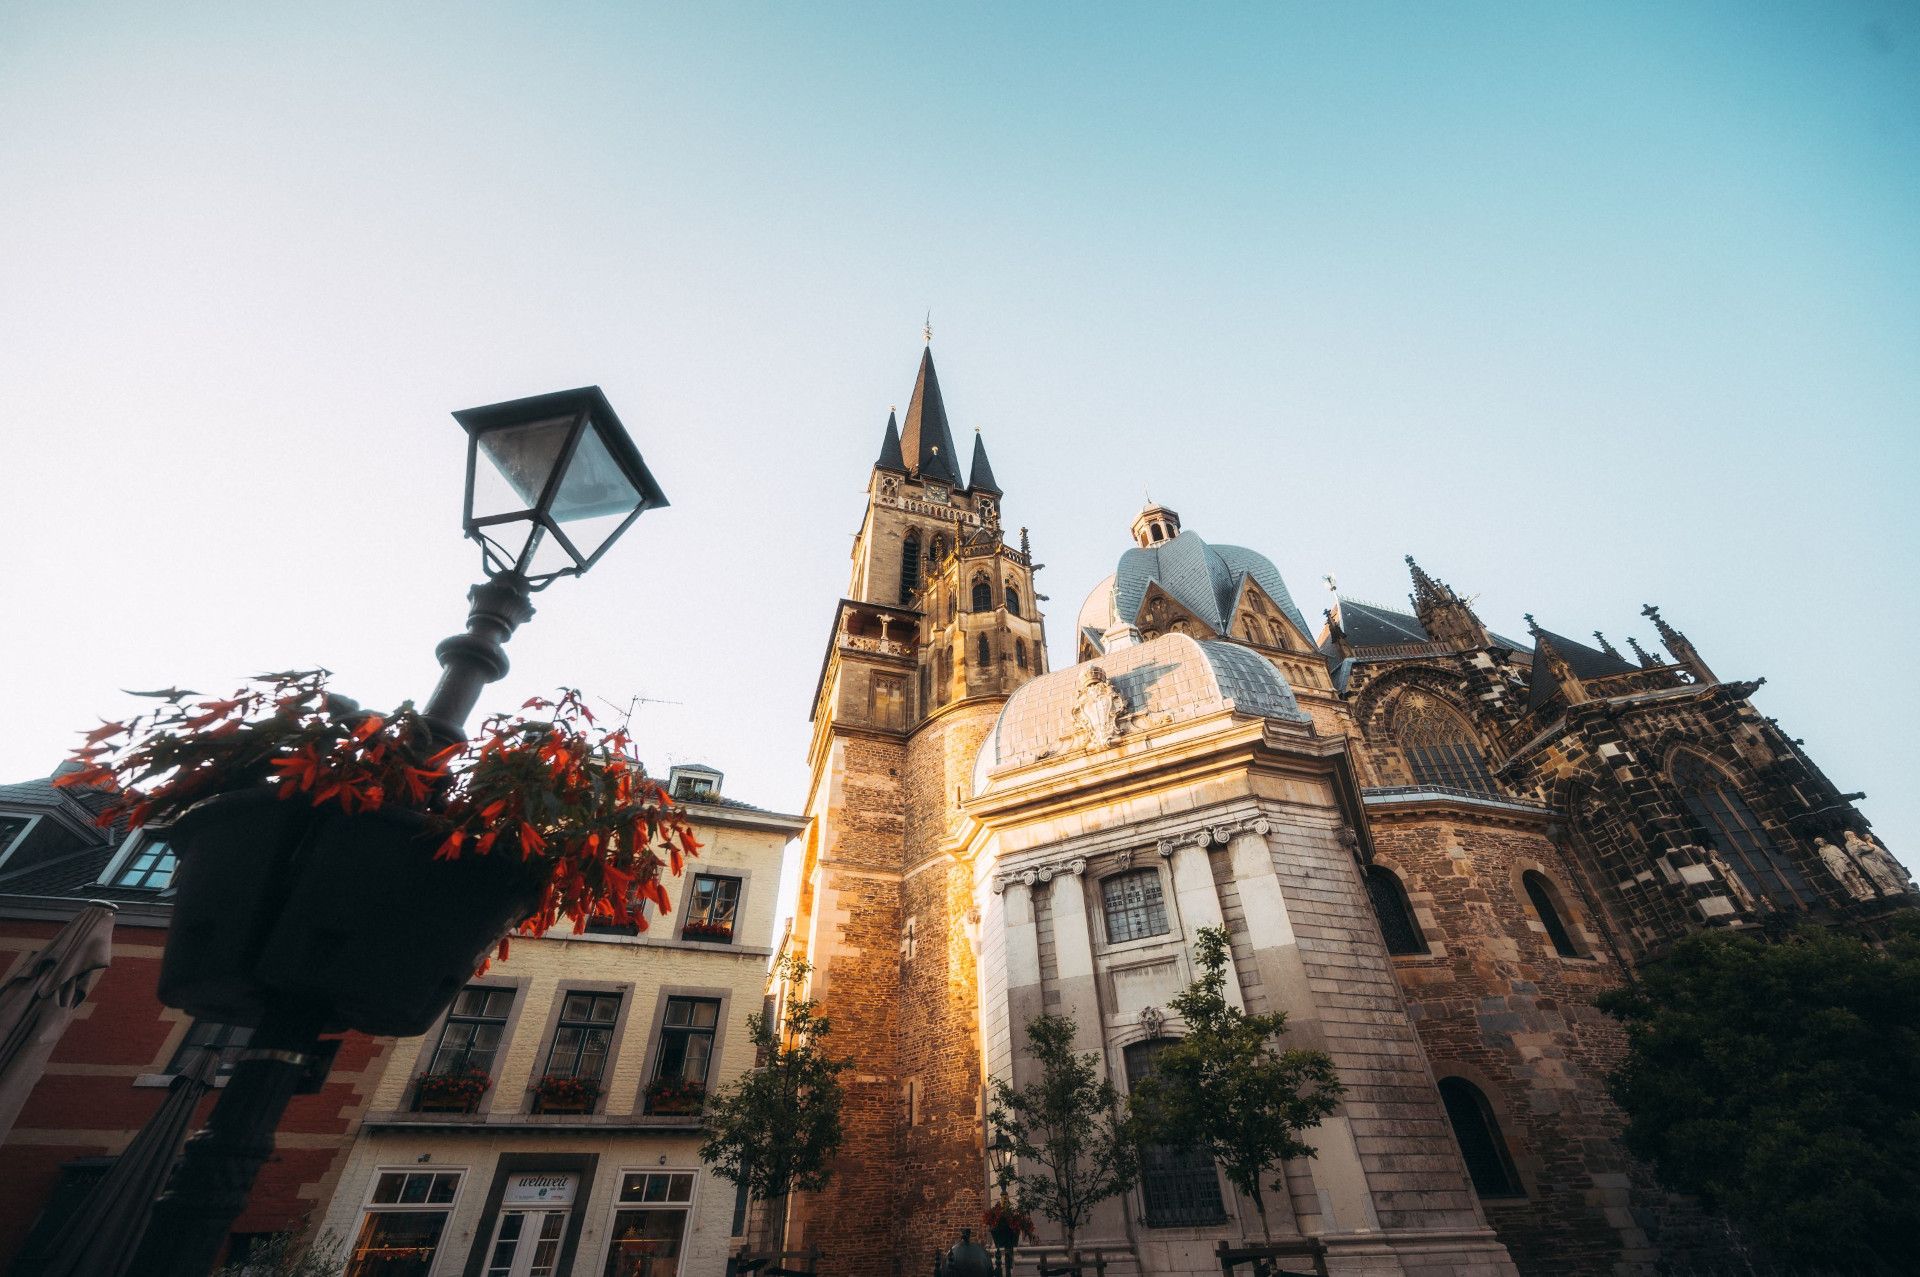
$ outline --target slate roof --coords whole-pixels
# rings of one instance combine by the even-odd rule
[[[1155,583],[1195,615],[1221,633],[1227,632],[1243,576],[1251,576],[1306,636],[1311,634],[1277,569],[1267,557],[1244,547],[1210,544],[1189,529],[1151,548],[1131,548],[1121,555],[1111,587],[1112,615],[1130,622],[1138,615],[1149,585]]]
[[[1001,495],[1001,490],[998,486],[988,460],[982,437],[976,429],[968,483],[968,489],[977,492],[985,492],[995,496]]]
[[[901,433],[901,449],[904,458],[921,477],[961,486],[962,480],[957,470],[957,456],[929,346],[924,352]]]
[[[878,459],[875,464],[877,468],[896,471],[904,473],[907,469],[902,456],[901,441],[895,414],[890,411],[882,446]]]
[[[1560,655],[1578,678],[1589,679],[1634,672],[1638,668],[1617,655],[1598,650],[1561,635],[1542,629],[1536,629],[1538,639]],[[1559,685],[1546,661],[1536,660],[1530,673],[1529,708],[1537,709],[1551,699]]]
[[[1414,616],[1342,597],[1340,601],[1338,614],[1342,628],[1350,644],[1357,648],[1427,642],[1432,639]]]

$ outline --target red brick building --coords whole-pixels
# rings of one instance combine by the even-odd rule
[[[91,899],[117,906],[110,962],[56,1045],[41,1077],[0,1145],[8,1192],[0,1195],[0,1272],[15,1264],[30,1243],[69,1213],[159,1106],[173,1074],[201,1043],[224,1047],[223,1072],[245,1041],[244,1032],[204,1023],[160,1004],[155,991],[170,913],[171,853],[162,841],[145,832],[102,831],[92,823],[91,796],[56,790],[48,779],[0,787],[0,972],[9,971],[53,937]],[[340,1040],[331,1071],[317,1091],[295,1097],[281,1125],[275,1154],[263,1169],[247,1210],[233,1228],[239,1239],[299,1229],[325,1205],[390,1042],[350,1034]],[[200,1119],[215,1100],[203,1099]]]

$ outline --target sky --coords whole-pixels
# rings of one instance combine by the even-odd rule
[[[0,781],[48,774],[87,726],[133,708],[122,688],[228,689],[255,671],[324,664],[342,692],[378,707],[431,690],[436,640],[459,629],[480,555],[459,533],[465,443],[451,411],[585,383],[604,387],[673,504],[645,516],[588,576],[544,591],[483,711],[565,685],[627,709],[651,763],[711,762],[734,798],[789,811],[804,802],[809,702],[889,406],[906,407],[927,316],[955,435],[984,433],[1011,525],[1031,528],[1056,665],[1070,663],[1073,614],[1120,553],[1148,489],[1202,536],[1269,554],[1310,618],[1325,607],[1324,574],[1355,598],[1403,602],[1405,553],[1464,593],[1494,629],[1655,639],[1639,608],[1656,602],[1724,678],[1768,678],[1756,699],[1863,808],[1896,855],[1920,862],[1912,655],[1920,401],[1920,9],[1904,4],[762,6],[12,3],[0,5],[0,510]]]

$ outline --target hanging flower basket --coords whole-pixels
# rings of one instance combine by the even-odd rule
[[[647,1113],[655,1115],[697,1115],[703,1109],[706,1096],[705,1087],[701,1083],[679,1079],[660,1079],[651,1084],[647,1091]]]
[[[1033,1221],[1029,1215],[1013,1207],[1004,1196],[983,1211],[982,1220],[998,1248],[1002,1250],[1012,1249],[1023,1235],[1030,1241],[1035,1237]]]
[[[409,1036],[425,1033],[495,947],[505,957],[507,933],[543,934],[565,914],[581,932],[590,919],[647,927],[641,902],[672,908],[660,877],[696,851],[690,828],[661,788],[645,776],[623,731],[599,732],[576,692],[522,706],[541,717],[494,715],[471,743],[439,748],[411,704],[382,717],[326,692],[324,670],[266,676],[228,699],[187,703],[193,693],[158,693],[165,705],[148,715],[91,732],[63,786],[103,788],[114,795],[100,822],[171,823],[167,836],[177,856],[174,911],[160,981],[161,1001],[199,1017],[235,1025],[258,1025],[267,1004],[298,1000],[326,1010],[326,1030]]]

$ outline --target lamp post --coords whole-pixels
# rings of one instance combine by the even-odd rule
[[[464,740],[466,722],[486,684],[503,677],[509,668],[503,645],[534,612],[529,596],[560,577],[584,574],[644,511],[668,503],[602,391],[594,386],[456,412],[455,418],[469,435],[463,527],[482,548],[487,581],[472,588],[466,629],[437,646],[442,674],[422,713],[444,744]],[[159,1200],[129,1269],[134,1277],[206,1277],[244,1205],[259,1169],[273,1151],[275,1128],[317,1050],[319,1034],[337,1008],[311,999],[268,998],[262,1018],[202,1131],[190,1139]]]
[[[994,1182],[1000,1193],[1000,1201],[1005,1202],[1005,1184],[1010,1177],[1015,1158],[1015,1147],[1005,1130],[996,1130],[989,1149],[994,1171]],[[1018,1230],[1008,1225],[996,1225],[988,1230],[995,1245],[995,1271],[1003,1277],[1011,1277],[1014,1249],[1018,1241]]]

